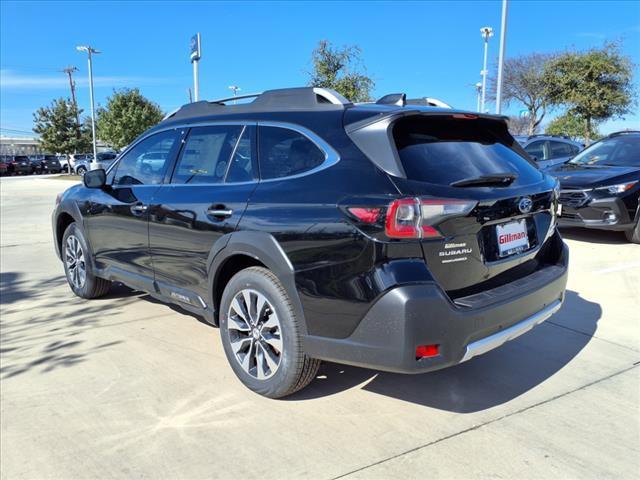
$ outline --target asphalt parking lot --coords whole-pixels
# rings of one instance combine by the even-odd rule
[[[640,470],[640,246],[628,244],[621,233],[565,231],[571,253],[571,268],[566,301],[561,311],[536,329],[494,351],[459,366],[431,374],[403,376],[325,363],[313,385],[286,400],[272,401],[253,394],[237,381],[226,361],[217,330],[189,314],[121,286],[102,299],[87,302],[71,295],[52,245],[49,216],[57,193],[70,185],[70,181],[41,177],[1,178],[0,387],[1,420],[0,475],[3,479],[38,478],[322,478],[636,478]]]

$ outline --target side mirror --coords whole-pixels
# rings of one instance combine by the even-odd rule
[[[103,188],[106,184],[106,173],[104,169],[96,169],[94,170],[90,170],[85,173],[83,177],[84,186],[88,188],[99,189]]]

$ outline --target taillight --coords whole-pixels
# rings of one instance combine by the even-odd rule
[[[380,214],[381,210],[382,209],[378,208],[349,207],[348,210],[349,212],[362,222],[370,224],[378,221]]]
[[[473,201],[448,199],[429,199],[410,198],[396,200],[388,207],[385,227],[386,235],[392,238],[438,238],[443,235],[434,227],[448,218],[467,215],[477,204]]]

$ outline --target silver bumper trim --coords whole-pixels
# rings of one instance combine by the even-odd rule
[[[474,357],[485,353],[496,348],[513,339],[527,332],[537,325],[543,322],[560,309],[562,302],[559,300],[556,301],[528,318],[508,328],[489,336],[471,343],[466,346],[466,351],[461,361],[461,363],[469,360]]]

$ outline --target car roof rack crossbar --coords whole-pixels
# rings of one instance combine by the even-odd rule
[[[274,110],[306,110],[336,108],[345,108],[353,104],[334,90],[318,87],[301,87],[299,88],[292,88],[269,90],[262,93],[249,94],[219,99],[212,101],[200,101],[186,104],[167,115],[164,120],[208,115],[222,113],[231,113],[235,111],[247,113]],[[248,98],[256,98],[252,102],[235,104],[234,100],[241,100]]]

